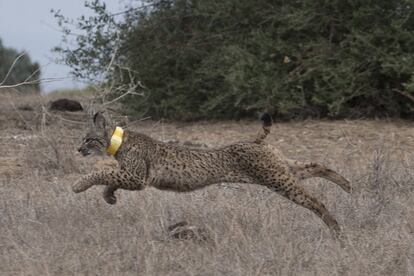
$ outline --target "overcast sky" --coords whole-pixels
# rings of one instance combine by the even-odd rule
[[[56,21],[50,9],[61,10],[63,15],[75,19],[83,15],[90,15],[91,13],[88,9],[84,7],[84,0],[0,0],[0,37],[4,46],[14,48],[20,51],[26,51],[33,61],[37,62],[42,66],[42,78],[67,78],[64,80],[42,85],[43,91],[49,91],[62,88],[70,88],[83,87],[82,83],[77,83],[69,78],[69,68],[63,65],[56,64],[54,61],[57,56],[50,50],[55,46],[59,45],[61,38],[61,34],[58,29]],[[112,12],[116,12],[122,10],[122,5],[120,5],[118,0],[106,0],[107,8]]]

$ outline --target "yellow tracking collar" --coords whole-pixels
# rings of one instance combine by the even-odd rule
[[[107,152],[112,155],[115,155],[120,147],[122,143],[123,139],[124,130],[120,127],[116,127],[116,128],[112,135],[109,147],[107,148]]]

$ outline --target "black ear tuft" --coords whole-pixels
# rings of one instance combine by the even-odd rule
[[[105,129],[106,125],[106,120],[102,112],[96,112],[93,117],[93,122],[95,126],[95,127],[103,129]]]
[[[272,124],[272,119],[270,114],[266,112],[262,114],[260,118],[260,119],[263,123],[264,126],[271,126]]]
[[[96,123],[98,115],[100,114],[100,112],[96,112],[93,117],[93,122]]]

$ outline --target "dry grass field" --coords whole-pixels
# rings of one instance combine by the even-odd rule
[[[0,275],[414,275],[414,129],[412,123],[400,121],[305,121],[275,124],[267,141],[279,148],[287,156],[300,160],[311,160],[328,165],[349,179],[353,186],[352,194],[347,194],[332,183],[317,178],[302,183],[308,191],[323,201],[342,227],[343,235],[341,242],[333,238],[325,225],[311,212],[290,202],[265,188],[253,185],[216,185],[200,191],[181,194],[156,190],[151,188],[138,192],[118,191],[118,204],[113,206],[106,204],[101,196],[103,187],[94,187],[84,193],[74,194],[71,190],[72,182],[95,168],[114,165],[111,158],[83,158],[75,152],[87,125],[75,121],[85,119],[84,114],[49,113],[40,106],[48,100],[39,96],[21,97],[1,95],[0,103]],[[134,124],[132,128],[164,141],[176,140],[183,143],[204,144],[209,147],[222,146],[236,141],[252,139],[261,125],[257,121],[180,123],[157,121],[144,121]],[[204,231],[208,239],[175,239],[168,234],[168,226],[183,220]]]

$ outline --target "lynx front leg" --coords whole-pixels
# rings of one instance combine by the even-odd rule
[[[101,171],[94,173],[88,175],[83,177],[73,185],[72,189],[75,193],[79,193],[86,190],[94,185],[103,185],[107,186],[104,192],[104,199],[110,204],[116,203],[116,198],[114,193],[118,188],[130,190],[140,190],[144,188],[145,184],[143,178],[130,173],[124,170],[115,171],[113,170],[106,171]]]
[[[287,161],[289,167],[293,174],[301,180],[313,177],[319,177],[324,178],[335,183],[339,186],[345,191],[349,193],[351,190],[351,186],[348,180],[339,174],[332,170],[322,165],[315,163],[305,163],[297,161],[291,160]]]
[[[97,172],[99,173],[94,173],[84,176],[77,181],[75,183],[72,187],[73,192],[78,193],[82,192],[88,189],[94,185],[106,185],[100,181],[103,177],[102,174],[105,174],[105,172]]]

